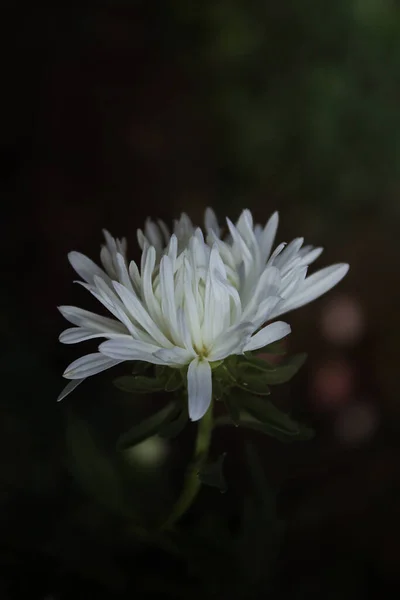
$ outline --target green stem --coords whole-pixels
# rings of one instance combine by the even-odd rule
[[[212,402],[207,412],[199,422],[195,444],[193,459],[187,470],[182,491],[171,512],[161,527],[161,529],[171,529],[175,524],[187,511],[193,503],[201,487],[201,482],[198,474],[207,459],[212,436],[213,422],[213,406]]]

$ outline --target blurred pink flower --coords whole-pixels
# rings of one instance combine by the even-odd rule
[[[356,343],[362,335],[365,327],[363,310],[359,302],[353,297],[346,295],[341,295],[333,298],[327,303],[322,313],[320,326],[323,336],[329,341],[336,344],[350,345]]]

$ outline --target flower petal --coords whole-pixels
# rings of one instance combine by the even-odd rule
[[[130,338],[118,339],[109,340],[100,344],[99,349],[101,353],[108,357],[122,361],[139,360],[161,364],[159,361],[155,361],[149,360],[152,356],[159,348],[159,346]]]
[[[62,391],[59,395],[57,399],[57,403],[61,401],[67,396],[79,385],[87,378],[82,378],[80,379],[76,379],[71,381],[64,387]]]
[[[130,338],[127,334],[119,333],[95,332],[89,329],[81,327],[76,327],[72,328],[69,328],[65,330],[60,334],[59,339],[60,342],[66,344],[73,344],[88,340],[97,338],[101,337],[105,337]]]
[[[96,275],[107,280],[108,280],[108,277],[104,271],[95,263],[89,258],[83,254],[77,251],[73,251],[68,254],[69,262],[76,272],[83,280],[91,284],[92,284]]]
[[[263,231],[260,242],[260,249],[262,258],[265,262],[268,259],[274,242],[279,221],[279,217],[278,212],[274,212],[268,221]]]
[[[109,358],[100,353],[93,353],[84,356],[71,363],[64,372],[63,376],[68,379],[82,379],[97,374],[120,363],[122,361]]]
[[[249,342],[244,349],[246,351],[250,351],[262,348],[274,342],[279,340],[288,335],[291,331],[290,326],[286,323],[281,321],[277,321],[268,325],[262,329],[251,338]]]
[[[195,355],[194,351],[192,352],[186,349],[178,347],[174,347],[169,349],[163,349],[157,350],[154,354],[155,358],[161,361],[161,364],[163,364],[174,367],[175,366],[183,366],[189,363],[190,359],[191,361]]]
[[[349,264],[335,264],[320,270],[305,279],[302,284],[297,290],[294,295],[290,297],[277,307],[270,317],[273,318],[298,308],[314,300],[331,289],[345,276],[349,269]]]
[[[158,344],[165,347],[169,347],[173,345],[165,336],[153,320],[138,298],[129,290],[119,283],[114,281],[113,285],[128,312]]]
[[[207,411],[210,405],[212,397],[212,372],[208,361],[197,358],[190,363],[187,374],[188,382],[188,404],[189,416],[192,421],[196,421],[202,418]]]
[[[77,326],[84,327],[93,331],[113,333],[127,333],[126,329],[120,322],[85,310],[74,306],[60,306],[58,308],[62,315],[71,323]]]
[[[205,213],[205,227],[206,231],[212,230],[219,238],[220,235],[220,227],[219,227],[217,218],[214,211],[209,207],[207,207]]]
[[[218,338],[208,354],[208,359],[211,361],[215,361],[223,359],[234,354],[241,354],[249,338],[250,334],[254,331],[254,327],[253,323],[245,322],[233,327],[229,329]]]

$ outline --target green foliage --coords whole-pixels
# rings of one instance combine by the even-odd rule
[[[219,489],[223,494],[227,489],[227,485],[223,471],[223,466],[226,455],[226,453],[222,453],[215,462],[209,463],[203,465],[198,474],[201,483]]]
[[[66,433],[67,461],[68,467],[80,486],[90,497],[113,512],[123,516],[132,517],[131,506],[126,500],[122,481],[116,462],[101,449],[96,441],[89,425],[77,415],[69,411]]]
[[[170,403],[165,406],[159,411],[135,425],[118,439],[117,446],[118,450],[124,450],[141,442],[150,437],[155,435],[178,416],[179,412],[179,407],[174,403]]]

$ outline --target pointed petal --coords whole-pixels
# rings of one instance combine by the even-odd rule
[[[290,326],[286,323],[281,321],[277,321],[268,325],[262,329],[251,338],[249,342],[245,347],[244,351],[250,351],[262,348],[272,343],[281,339],[289,334],[291,330]]]
[[[130,336],[126,334],[120,333],[94,332],[89,329],[81,327],[75,327],[73,328],[69,328],[65,330],[60,334],[59,339],[60,342],[66,344],[73,344],[88,340],[97,338],[101,337],[120,338],[130,338]]]
[[[322,253],[324,248],[320,247],[314,248],[310,247],[308,251],[306,253],[302,253],[302,251],[300,251],[301,260],[299,264],[300,265],[309,265],[313,263]],[[302,250],[306,249],[303,246]]]
[[[99,349],[101,353],[108,357],[122,361],[137,360],[141,360],[151,362],[153,362],[147,359],[154,353],[160,349],[159,346],[130,338],[123,339],[117,339],[109,340],[100,344]]]
[[[260,242],[260,249],[262,258],[265,262],[269,258],[275,238],[278,226],[279,221],[279,217],[278,212],[274,212],[268,221],[263,231],[262,236]]]
[[[173,366],[183,366],[189,363],[193,358],[195,354],[194,351],[190,352],[189,350],[182,348],[178,347],[174,347],[169,349],[161,349],[154,353],[155,358],[163,362],[162,364]]]
[[[133,293],[118,282],[113,282],[113,285],[128,312],[153,339],[161,346],[168,347],[172,346],[172,344],[165,336],[153,320],[138,298]]]
[[[112,333],[126,333],[126,329],[120,322],[85,310],[74,306],[60,306],[58,308],[62,315],[71,323],[77,326],[84,327],[93,331]]]
[[[218,338],[208,354],[208,359],[211,361],[215,361],[223,359],[234,354],[241,354],[251,334],[254,330],[254,326],[253,323],[242,323],[225,332]]]
[[[96,264],[89,258],[80,252],[73,251],[68,254],[68,258],[71,265],[79,276],[85,281],[92,284],[95,276],[98,276],[107,280],[108,280],[108,277],[104,271]]]
[[[100,353],[92,353],[84,356],[71,363],[64,372],[63,376],[68,379],[82,379],[94,375],[118,364],[123,361],[118,360],[114,360],[107,357]]]
[[[305,279],[303,283],[294,295],[278,306],[271,317],[274,318],[289,311],[300,307],[316,299],[328,291],[343,279],[349,269],[349,264],[335,264],[320,270]]]
[[[206,231],[212,230],[219,238],[220,235],[220,227],[219,227],[217,218],[214,211],[209,207],[207,207],[205,213],[205,227]]]
[[[76,379],[71,381],[64,387],[62,391],[57,398],[57,402],[61,401],[67,396],[79,385],[87,378],[83,378],[81,379]]]
[[[196,421],[202,418],[207,411],[210,405],[212,397],[212,375],[211,368],[208,361],[197,358],[190,363],[187,374],[188,382],[188,405],[190,420]]]

